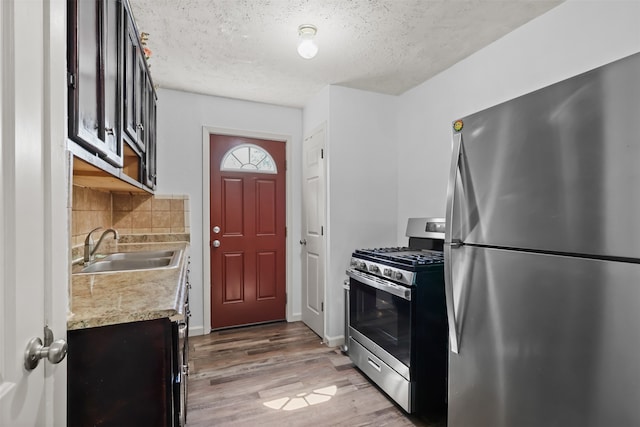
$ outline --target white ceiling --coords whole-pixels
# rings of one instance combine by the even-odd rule
[[[333,84],[398,96],[527,22],[559,4],[562,0],[244,0],[129,0],[140,31],[149,33],[148,46],[152,51],[150,70],[155,86],[199,93],[297,107],[302,107],[326,85]],[[299,57],[296,50],[299,24],[312,23],[318,28],[317,41],[320,51],[314,59],[306,60]]]

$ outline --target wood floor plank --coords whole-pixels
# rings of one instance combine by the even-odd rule
[[[209,335],[190,338],[190,369],[187,419],[189,427],[209,426],[258,426],[262,427],[309,426],[410,426],[443,427],[447,424],[441,420],[429,423],[405,413],[363,375],[339,349],[326,347],[317,335],[301,322],[282,322],[213,332]]]

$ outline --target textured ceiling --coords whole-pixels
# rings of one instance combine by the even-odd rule
[[[129,0],[140,31],[149,33],[148,46],[153,52],[149,61],[154,84],[159,87],[288,106],[302,107],[326,85],[333,84],[388,94],[401,94],[559,4],[561,0],[311,0]],[[317,41],[320,51],[314,59],[304,60],[296,52],[298,25],[312,23],[318,28]]]

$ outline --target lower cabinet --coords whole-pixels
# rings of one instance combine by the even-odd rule
[[[173,322],[167,318],[68,331],[68,426],[174,426],[180,424],[180,419],[184,417],[184,397],[180,394],[186,391],[182,382],[187,382],[183,373],[184,343],[180,336],[185,333],[183,323]]]

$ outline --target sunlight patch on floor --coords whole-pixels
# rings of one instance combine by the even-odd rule
[[[287,397],[276,399],[262,404],[272,409],[279,410],[290,411],[326,402],[330,400],[337,393],[337,386],[334,385],[314,390],[310,393],[300,393],[291,398]]]

